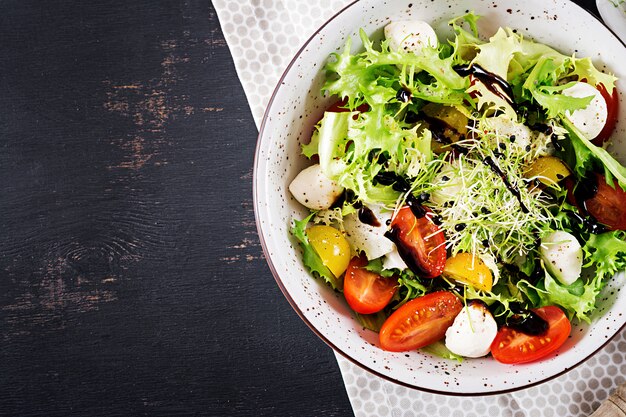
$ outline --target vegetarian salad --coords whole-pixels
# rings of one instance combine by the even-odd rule
[[[626,169],[605,150],[617,125],[618,99],[614,77],[595,68],[591,59],[565,55],[507,28],[500,28],[487,42],[478,37],[477,16],[472,13],[449,21],[455,37],[442,43],[430,25],[422,21],[394,21],[384,28],[385,39],[375,43],[361,30],[363,52],[351,54],[351,40],[326,63],[323,93],[337,98],[337,103],[327,110],[301,153],[315,163],[298,174],[289,187],[293,196],[311,211],[307,217],[293,220],[292,234],[300,243],[305,266],[342,294],[362,325],[379,333],[380,348],[390,351],[423,349],[450,358],[491,356],[503,363],[531,362],[551,354],[567,340],[573,320],[590,322],[600,291],[616,272],[626,269]]]

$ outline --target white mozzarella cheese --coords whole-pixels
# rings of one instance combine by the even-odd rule
[[[562,231],[555,231],[542,239],[540,250],[540,254],[549,273],[565,285],[570,285],[580,277],[581,273],[583,257],[582,249],[580,244],[574,236],[569,233]]]
[[[566,116],[572,123],[579,130],[584,134],[587,139],[592,139],[598,136],[606,124],[608,116],[608,112],[607,103],[598,89],[585,82],[576,82],[573,86],[569,87],[561,92],[565,95],[573,97],[586,97],[593,96],[592,100],[587,107],[571,112],[567,111]]]
[[[313,210],[319,210],[328,209],[336,200],[339,195],[343,192],[343,188],[334,181],[325,176],[322,172],[319,164],[315,164],[305,169],[299,173],[289,185],[289,190],[296,200],[306,207]]]
[[[445,345],[450,351],[460,356],[474,358],[485,356],[490,352],[490,347],[497,333],[497,324],[492,315],[482,302],[470,302],[467,306],[462,309],[446,332]]]
[[[373,226],[362,222],[357,213],[350,214],[344,217],[343,224],[346,235],[352,246],[357,250],[365,252],[368,259],[375,259],[387,254],[393,250],[395,246],[392,241],[384,236],[387,229],[386,221],[391,218],[391,212],[385,212],[379,207],[373,206],[369,207],[379,224],[378,226]]]
[[[386,254],[383,263],[383,268],[388,270],[393,269],[397,269],[401,270],[408,269],[408,267],[401,257],[394,243],[392,251]]]
[[[487,118],[481,121],[481,129],[485,129],[497,133],[501,141],[505,141],[508,145],[517,149],[521,152],[526,152],[527,146],[531,145],[532,133],[530,128],[523,124],[517,122],[506,116],[500,116]]]
[[[437,35],[432,27],[427,23],[423,21],[396,21],[388,24],[384,29],[385,38],[388,40],[391,51],[396,51],[400,49],[420,55],[423,48],[427,46],[438,47],[438,42]]]

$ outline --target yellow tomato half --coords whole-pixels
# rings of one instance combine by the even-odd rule
[[[536,178],[545,185],[553,187],[561,180],[571,175],[569,169],[561,159],[553,156],[544,156],[536,159],[529,167],[525,173],[525,177],[530,178]]]
[[[458,282],[469,285],[477,289],[485,291],[490,291],[493,284],[493,280],[491,271],[480,258],[469,253],[461,252],[447,259],[444,270],[442,274]]]
[[[307,229],[308,240],[324,264],[333,274],[337,278],[341,276],[347,268],[351,258],[350,246],[348,242],[342,234],[336,229],[330,226],[322,225],[316,225]]]

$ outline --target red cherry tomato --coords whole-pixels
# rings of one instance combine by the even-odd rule
[[[500,328],[491,346],[491,352],[494,358],[501,363],[510,364],[531,362],[542,358],[552,353],[562,346],[567,339],[571,331],[571,324],[561,309],[555,306],[547,306],[532,310],[543,319],[547,321],[549,327],[545,334],[533,336],[522,333],[506,326]]]
[[[446,258],[445,237],[442,230],[432,221],[433,213],[429,209],[425,209],[425,215],[416,218],[410,207],[406,206],[401,208],[392,220],[387,236],[396,244],[399,254],[410,269],[419,276],[426,278],[433,278],[441,275],[445,266]]]
[[[610,95],[603,84],[599,84],[595,87],[598,89],[605,100],[607,105],[607,120],[601,132],[592,141],[595,145],[600,146],[611,136],[617,122],[619,109],[619,99],[617,91],[615,87]]]
[[[567,201],[571,204],[576,206],[582,215],[590,215],[597,221],[605,225],[612,230],[626,230],[626,192],[621,188],[616,180],[614,180],[613,187],[609,186],[604,175],[595,173],[590,181],[593,181],[592,187],[597,189],[593,195],[583,201],[578,200],[574,191],[575,183],[573,179],[567,178],[563,181],[567,191]]]
[[[384,277],[363,268],[367,265],[367,259],[364,257],[354,257],[349,264],[344,277],[344,288],[343,288],[345,299],[353,310],[361,314],[370,314],[375,313],[383,309],[389,302],[395,293],[397,288],[397,279]]]
[[[446,291],[439,291],[413,299],[402,306],[391,315],[384,323],[379,334],[379,340],[382,349],[397,352],[417,349],[433,343],[443,338],[447,329],[451,326],[455,318],[461,310],[463,305],[459,298],[450,292]]]
[[[626,230],[626,192],[621,188],[615,179],[612,187],[606,183],[605,175],[595,174],[595,179],[597,183],[597,191],[594,196],[584,201],[584,207],[588,213],[601,223],[613,230]]]

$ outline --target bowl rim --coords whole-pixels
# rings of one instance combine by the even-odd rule
[[[594,356],[619,334],[626,329],[626,320],[622,325],[612,336],[607,338],[598,348],[571,366],[551,375],[533,382],[501,390],[484,392],[479,391],[473,392],[458,392],[438,390],[416,385],[399,380],[375,370],[360,362],[348,353],[340,349],[316,328],[307,318],[287,290],[274,265],[263,232],[263,227],[260,218],[259,194],[258,181],[259,176],[258,171],[261,149],[261,143],[274,101],[283,82],[301,54],[326,26],[347,10],[357,4],[361,0],[353,0],[330,17],[312,33],[297,51],[281,75],[274,88],[263,115],[259,129],[253,163],[253,203],[256,227],[265,259],[276,282],[288,302],[305,324],[327,345],[335,352],[339,353],[345,358],[362,369],[378,377],[393,383],[412,389],[433,394],[460,397],[489,396],[506,394],[533,387],[555,379],[574,369]],[[600,17],[576,3],[569,1],[570,5],[580,9],[600,23],[626,48],[626,42],[621,40],[612,29],[608,27]]]

